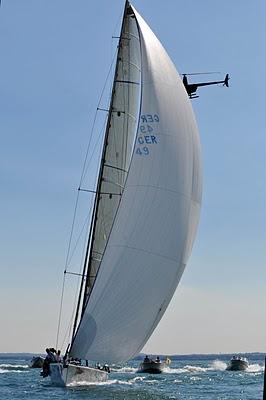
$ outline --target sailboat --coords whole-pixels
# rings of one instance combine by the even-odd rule
[[[88,238],[72,340],[67,353],[69,362],[64,365],[57,363],[50,364],[50,377],[54,383],[64,385],[79,381],[86,382],[98,382],[107,380],[107,372],[95,367],[95,363],[120,363],[129,360],[142,349],[161,319],[177,287],[190,255],[198,224],[201,202],[202,180],[199,136],[191,104],[179,75],[162,45],[141,16],[130,3],[126,0],[118,46],[115,71],[93,210]],[[76,359],[83,360],[79,366],[70,361]],[[93,366],[83,365],[87,359]]]

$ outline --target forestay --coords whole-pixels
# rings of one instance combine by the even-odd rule
[[[171,299],[181,277],[191,251],[199,218],[201,195],[201,176],[200,147],[197,129],[191,106],[176,69],[159,41],[136,10],[132,7],[134,15],[130,18],[137,22],[141,53],[141,92],[139,121],[129,169],[121,199],[104,252],[96,280],[70,351],[71,356],[97,361],[120,362],[129,359],[141,350],[162,317]],[[122,135],[128,135],[125,130]]]

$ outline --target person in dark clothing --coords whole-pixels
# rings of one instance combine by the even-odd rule
[[[146,355],[144,359],[144,362],[150,362],[150,360],[148,356]]]
[[[43,363],[43,369],[41,373],[41,376],[44,378],[48,376],[50,372],[50,363],[56,362],[56,358],[52,350],[55,350],[51,348],[46,348],[46,357]]]

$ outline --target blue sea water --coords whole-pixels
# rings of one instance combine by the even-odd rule
[[[250,364],[247,371],[230,372],[225,370],[226,362],[230,360],[230,355],[201,355],[179,356],[172,357],[172,363],[166,372],[160,375],[142,374],[136,373],[140,360],[133,360],[123,365],[114,367],[109,375],[108,383],[84,386],[80,385],[65,388],[55,387],[50,383],[49,379],[43,379],[40,375],[40,369],[32,369],[28,367],[31,356],[19,355],[1,355],[0,360],[0,400],[23,400],[27,399],[36,400],[48,399],[63,400],[95,399],[100,400],[160,400],[176,399],[181,400],[261,400],[263,391],[264,355],[259,353],[247,354]]]

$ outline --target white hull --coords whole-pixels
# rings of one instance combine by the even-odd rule
[[[73,384],[83,384],[105,382],[108,378],[108,372],[95,368],[82,366],[78,366],[70,364],[64,368],[62,364],[58,363],[50,363],[50,376],[52,383],[58,386],[67,386]]]

